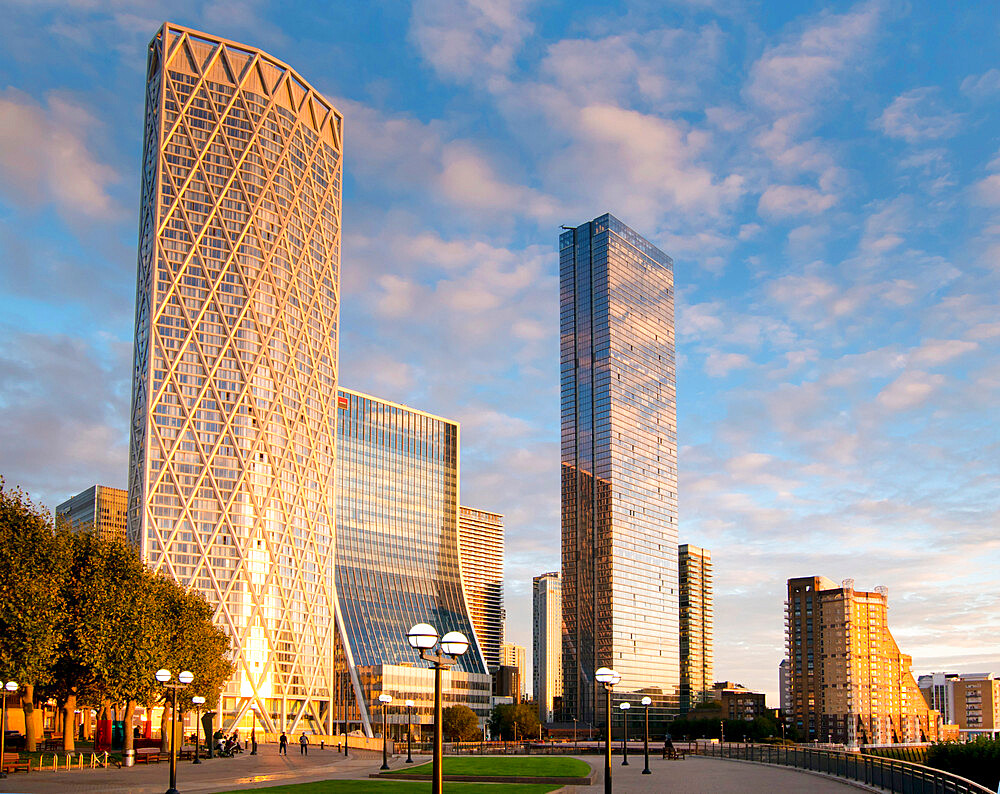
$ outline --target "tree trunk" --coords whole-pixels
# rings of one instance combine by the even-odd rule
[[[71,693],[66,698],[63,708],[63,717],[62,721],[63,733],[63,751],[67,753],[75,751],[75,713],[77,698],[76,693]]]
[[[163,711],[161,719],[161,752],[165,753],[170,751],[172,712],[170,701],[168,698],[164,703]]]
[[[134,749],[134,735],[132,725],[136,704],[135,700],[128,700],[126,703],[123,720],[124,720],[124,737],[123,750],[130,750]]]
[[[21,703],[24,714],[25,727],[26,749],[27,752],[36,752],[37,748],[38,733],[34,713],[33,699],[34,697],[34,688],[33,684],[25,684],[21,692]]]

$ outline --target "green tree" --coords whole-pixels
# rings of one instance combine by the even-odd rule
[[[442,714],[443,733],[446,740],[451,741],[470,741],[479,738],[480,734],[477,716],[471,709],[464,705],[453,705],[443,709]]]
[[[508,740],[536,737],[538,733],[539,723],[536,711],[531,705],[524,703],[518,704],[502,704],[495,707],[491,713],[490,724],[492,736]]]

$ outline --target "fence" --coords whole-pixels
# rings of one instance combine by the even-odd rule
[[[851,752],[835,751],[796,746],[736,745],[705,745],[695,750],[699,754],[714,757],[737,759],[785,766],[823,773],[876,787],[899,794],[996,794],[992,790],[964,778],[936,769],[905,761]]]

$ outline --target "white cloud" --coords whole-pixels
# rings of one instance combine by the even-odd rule
[[[988,206],[1000,206],[1000,173],[992,174],[977,182],[973,187],[973,194],[979,203]]]
[[[937,97],[938,89],[925,87],[911,90],[897,97],[883,112],[876,124],[888,137],[901,138],[911,143],[944,139],[951,137],[959,131],[962,121],[962,115],[942,109]]]
[[[758,211],[761,215],[776,219],[780,219],[803,215],[818,215],[829,209],[837,203],[837,197],[803,185],[772,185],[765,190],[758,203]]]
[[[752,366],[752,362],[749,357],[744,354],[730,353],[723,353],[716,351],[711,351],[706,359],[704,367],[706,374],[714,378],[721,378],[726,376],[732,371],[738,369],[744,369]]]
[[[969,75],[962,82],[960,87],[962,92],[976,99],[986,99],[1000,93],[1000,69],[992,68],[980,75]]]
[[[925,372],[917,370],[907,370],[878,394],[877,401],[881,406],[891,411],[907,411],[924,404],[940,386],[944,384],[946,379],[941,375],[931,375]]]
[[[932,367],[947,363],[953,359],[979,349],[979,345],[974,342],[954,339],[948,340],[929,339],[923,342],[920,347],[913,350],[909,355],[910,361],[917,366],[928,366]]]

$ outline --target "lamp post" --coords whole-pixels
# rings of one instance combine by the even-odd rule
[[[410,646],[420,651],[421,659],[434,665],[434,743],[432,771],[432,794],[443,794],[443,723],[441,685],[441,671],[458,663],[459,657],[466,653],[469,647],[469,641],[462,632],[452,631],[439,638],[437,629],[425,623],[414,625],[409,631],[407,636]],[[439,647],[437,653],[432,649]]]
[[[406,763],[413,763],[411,751],[412,727],[412,709],[414,705],[414,700],[407,699],[405,703],[407,710],[407,756]]]
[[[257,742],[255,734],[256,722],[256,706],[251,705],[249,709],[251,711],[252,717],[251,746],[251,750],[250,755],[257,755]]]
[[[604,686],[606,697],[606,730],[605,753],[605,794],[612,794],[611,757],[611,693],[613,688],[620,680],[621,676],[615,670],[605,667],[601,667],[595,673],[595,679]]]
[[[622,746],[623,752],[623,759],[622,766],[629,765],[628,758],[628,736],[627,719],[628,711],[632,705],[628,702],[622,702],[619,707],[623,714],[623,742]]]
[[[573,716],[574,728],[574,748],[576,749],[578,748],[577,733],[577,726],[578,718]]]
[[[205,698],[202,696],[193,696],[192,701],[196,709],[196,739],[194,759],[192,763],[197,764],[202,763],[200,757],[199,749],[200,745],[200,711],[201,707],[205,702]]]
[[[171,690],[170,750],[169,769],[170,787],[165,794],[179,794],[176,785],[177,752],[175,727],[177,716],[177,691],[189,685],[195,678],[190,671],[183,671],[178,674],[178,683],[174,684],[167,683],[172,679],[172,672],[167,669],[160,669],[155,674],[155,678],[167,689]]]
[[[385,693],[381,693],[378,699],[382,705],[383,729],[383,759],[380,769],[388,771],[389,767],[387,760],[387,743],[388,739],[387,718],[388,705],[392,700],[392,696]]]
[[[649,767],[649,707],[653,700],[648,696],[644,696],[641,701],[644,708],[644,719],[645,723],[644,734],[644,757],[645,765],[642,774],[651,774]]]
[[[12,680],[4,683],[0,696],[0,760],[2,760],[4,749],[4,744],[6,728],[6,697],[8,693],[12,694],[18,689],[19,684]],[[0,765],[0,778],[6,778],[7,774]]]

